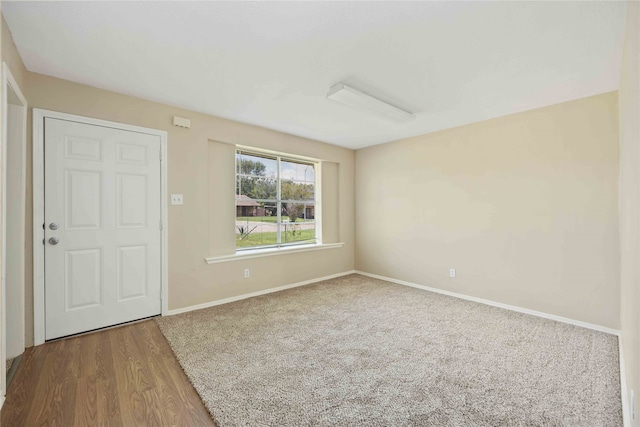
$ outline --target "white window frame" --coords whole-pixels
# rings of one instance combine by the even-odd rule
[[[245,146],[236,145],[234,157],[234,188],[237,184],[238,174],[237,156],[239,153],[248,155],[265,156],[276,158],[277,166],[276,176],[277,184],[276,206],[277,214],[277,228],[276,235],[277,243],[273,245],[255,246],[243,248],[236,248],[236,255],[248,254],[257,254],[263,251],[269,252],[291,248],[300,247],[308,248],[318,246],[322,246],[321,183],[321,161],[317,159]],[[315,242],[304,241],[289,243],[281,243],[281,211],[282,206],[280,168],[281,161],[288,161],[310,163],[314,165],[314,210]]]

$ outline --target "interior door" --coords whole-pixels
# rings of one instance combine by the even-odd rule
[[[161,144],[159,136],[57,119],[45,118],[45,309],[46,313],[45,338],[52,339],[159,314],[161,310]]]

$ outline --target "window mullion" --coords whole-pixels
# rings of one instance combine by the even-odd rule
[[[242,190],[240,172],[240,166],[238,162],[238,156],[239,152],[237,149],[235,158],[236,180],[238,187],[238,195],[242,195]]]
[[[281,159],[278,155],[276,162],[277,162],[276,174],[277,172],[277,232],[276,236],[277,240],[277,245],[281,245],[281,219],[282,221],[281,214],[282,209],[281,192],[281,182],[280,178],[281,168]]]

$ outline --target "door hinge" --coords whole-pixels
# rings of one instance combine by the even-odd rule
[[[163,228],[163,224],[161,219],[159,222],[159,228],[162,232]]]
[[[162,150],[160,150],[159,153],[159,158],[162,162]]]

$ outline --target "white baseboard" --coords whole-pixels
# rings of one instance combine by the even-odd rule
[[[561,322],[619,336],[621,331],[615,329],[554,315],[524,308],[501,303],[462,294],[439,289],[387,277],[356,270],[355,273],[374,278],[398,284],[458,298],[505,309],[544,318]]]
[[[624,357],[623,352],[622,337],[620,334],[618,338],[619,350],[620,372],[621,398],[622,400],[623,424],[626,427],[631,425],[630,403],[628,390],[626,382],[626,373]]]
[[[0,410],[1,410],[5,401],[5,396],[0,396]]]
[[[169,316],[196,310],[207,308],[232,302],[276,292],[297,287],[308,285],[314,283],[356,273],[356,271],[352,270],[344,272],[312,279],[278,287],[272,288],[250,293],[213,301],[191,306],[170,310],[166,314]]]

